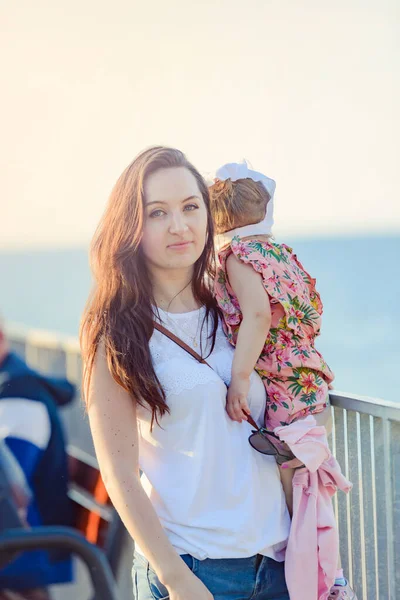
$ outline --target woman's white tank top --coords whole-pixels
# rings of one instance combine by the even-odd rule
[[[188,553],[201,560],[207,558],[232,558],[249,557],[259,553],[278,560],[283,560],[290,521],[275,459],[256,452],[247,441],[252,427],[246,422],[239,423],[232,421],[225,410],[227,387],[230,381],[233,351],[219,324],[214,350],[206,360],[213,368],[199,363],[185,351],[156,329],[150,341],[150,350],[156,373],[164,389],[170,410],[150,432],[151,412],[145,408],[138,406],[138,416],[140,447],[139,456],[143,487],[153,505],[170,541],[180,555]],[[159,311],[162,324],[206,358],[209,346],[208,335],[212,324],[202,324],[206,310],[202,308],[188,313],[178,314]],[[266,397],[264,385],[255,371],[251,378],[251,387],[248,399],[253,418],[261,424],[263,419]]]

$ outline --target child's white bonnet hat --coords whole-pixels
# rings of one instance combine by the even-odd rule
[[[262,228],[262,233],[270,233],[274,222],[273,216],[274,208],[273,200],[276,187],[276,182],[272,179],[261,173],[249,168],[248,162],[244,160],[239,163],[228,163],[218,168],[213,175],[213,181],[217,180],[224,181],[228,179],[232,181],[249,178],[256,182],[261,182],[268,193],[270,197],[264,219],[260,224]]]

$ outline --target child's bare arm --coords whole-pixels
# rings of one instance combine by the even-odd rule
[[[243,411],[248,413],[247,398],[250,382],[250,376],[260,355],[269,331],[271,323],[271,314],[269,296],[263,286],[261,276],[251,266],[241,263],[234,255],[230,255],[227,260],[227,272],[230,284],[238,299],[243,317],[239,330],[232,368],[232,379],[228,393],[227,410],[231,418],[240,422],[245,418]]]

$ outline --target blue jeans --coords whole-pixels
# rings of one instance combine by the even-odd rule
[[[259,555],[248,558],[226,559],[206,559],[201,561],[188,554],[180,556],[194,574],[204,583],[216,600],[289,600],[284,573],[284,563],[279,563],[270,558]],[[134,600],[169,600],[168,591],[158,578],[156,574],[144,557],[135,552],[133,570]]]

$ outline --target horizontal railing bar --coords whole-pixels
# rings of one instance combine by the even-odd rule
[[[72,352],[80,352],[79,340],[76,337],[60,334],[56,332],[38,329],[32,329],[13,324],[5,326],[8,339],[12,342],[20,343],[24,343],[28,345],[37,347],[38,349],[61,350]]]
[[[370,415],[376,417],[390,420],[400,422],[400,403],[396,403],[377,398],[373,398],[336,391],[330,392],[330,400],[332,405],[343,409]]]

